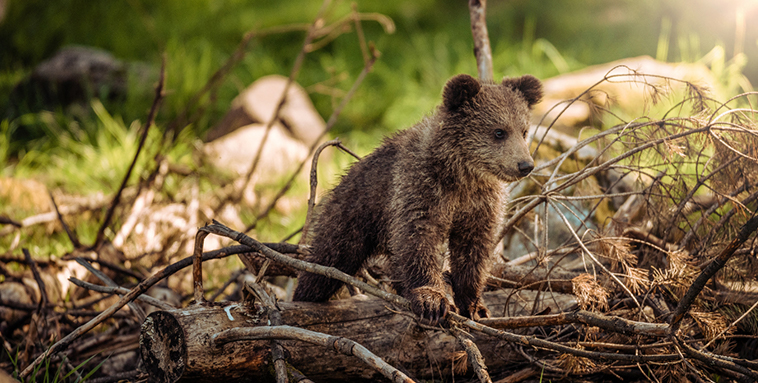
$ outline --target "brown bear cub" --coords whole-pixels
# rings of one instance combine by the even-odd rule
[[[388,255],[402,295],[410,300],[413,312],[431,323],[437,323],[451,309],[474,319],[487,316],[488,312],[481,299],[490,257],[494,251],[505,212],[507,184],[530,174],[535,166],[525,139],[529,128],[530,108],[542,98],[542,83],[532,76],[505,79],[499,84],[481,82],[468,75],[458,75],[448,81],[443,92],[443,102],[436,112],[412,127],[389,138],[371,154],[354,164],[338,185],[325,199],[315,222],[308,261],[337,268],[354,276],[372,256]],[[294,301],[326,301],[342,286],[342,282],[303,271],[294,295]],[[454,295],[454,305],[446,298],[441,260],[447,244],[450,256],[450,281]]]

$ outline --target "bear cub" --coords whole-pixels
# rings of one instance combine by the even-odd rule
[[[542,99],[542,84],[531,75],[504,79],[500,84],[483,82],[464,74],[451,78],[444,87],[442,103],[435,112],[414,126],[387,139],[371,154],[356,163],[321,204],[313,228],[308,261],[335,268],[354,276],[372,256],[389,255],[399,293],[410,300],[413,312],[434,325],[451,310],[473,319],[489,316],[481,297],[491,256],[494,252],[505,213],[507,184],[530,174],[534,167],[526,139],[532,106]],[[343,282],[301,271],[294,301],[326,301],[342,286]],[[442,260],[446,243],[449,254],[450,273],[443,275]],[[445,279],[451,284],[454,302],[450,302],[445,293]]]

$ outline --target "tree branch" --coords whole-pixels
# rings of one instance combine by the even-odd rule
[[[683,318],[696,298],[705,286],[708,281],[712,277],[721,269],[726,265],[726,263],[740,246],[746,242],[750,235],[758,229],[758,215],[754,215],[751,219],[746,222],[741,228],[736,238],[731,241],[727,247],[723,249],[719,255],[711,261],[690,286],[688,290],[679,302],[671,318],[669,331],[673,336],[678,329]]]
[[[318,180],[317,176],[318,166],[318,160],[321,153],[326,147],[341,144],[339,138],[326,142],[319,146],[313,155],[310,174],[310,195],[308,201],[308,206],[305,221],[301,230],[301,238],[299,242],[300,245],[304,245],[306,241],[309,228],[312,218],[313,211],[315,204]]]
[[[116,208],[120,202],[122,193],[126,186],[146,141],[150,128],[153,124],[160,104],[164,96],[163,90],[165,79],[165,72],[166,60],[164,55],[162,61],[159,79],[155,92],[155,97],[148,115],[147,121],[143,127],[141,137],[134,157],[127,171],[117,192],[113,198],[102,223],[98,230],[95,242],[92,246],[92,249],[96,249],[103,243],[104,237],[104,232],[110,223]]]
[[[258,215],[253,223],[246,228],[245,233],[256,227],[258,221],[267,216],[281,197],[292,187],[295,179],[302,169],[309,158],[317,148],[321,139],[325,137],[335,124],[339,116],[344,108],[353,96],[362,82],[373,67],[380,54],[371,43],[369,47],[372,54],[371,58],[365,65],[363,69],[354,82],[351,88],[343,98],[340,103],[335,109],[327,122],[324,130],[321,134],[315,141],[311,147],[305,160],[300,162],[297,169],[290,177],[287,182],[280,190],[263,212]]]
[[[468,3],[470,14],[471,26],[474,44],[474,51],[477,63],[477,67],[480,80],[485,81],[493,81],[493,67],[492,56],[488,34],[486,23],[486,0],[469,0]]]
[[[279,339],[298,340],[320,345],[346,355],[355,356],[384,375],[393,382],[404,383],[412,383],[413,380],[372,353],[363,346],[351,340],[343,338],[290,326],[263,326],[259,327],[230,329],[211,336],[212,342],[218,346],[230,342],[244,340]]]

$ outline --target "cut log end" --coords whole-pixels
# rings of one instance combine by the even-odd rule
[[[269,367],[271,359],[269,343],[265,341],[245,341],[233,342],[218,346],[212,345],[210,339],[213,334],[232,328],[256,326],[265,324],[268,318],[265,310],[251,309],[239,304],[224,304],[207,303],[182,309],[155,312],[149,315],[143,323],[140,338],[141,357],[146,371],[150,377],[150,382],[217,382],[221,380],[228,383],[269,376]]]
[[[144,366],[150,377],[150,382],[176,382],[183,374],[186,367],[187,355],[187,345],[185,335],[179,322],[173,315],[164,311],[158,311],[149,315],[142,324],[140,339],[140,349]]]

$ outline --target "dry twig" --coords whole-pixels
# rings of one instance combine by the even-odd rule
[[[323,16],[332,0],[324,0],[320,9],[316,17],[307,31],[302,47],[295,60],[291,71],[281,95],[276,108],[270,120],[266,122],[266,126],[264,134],[257,148],[256,154],[250,167],[245,176],[242,186],[238,191],[234,200],[236,202],[240,200],[244,192],[251,180],[254,173],[257,168],[270,132],[273,126],[279,117],[281,111],[285,104],[289,90],[297,76],[308,51],[308,47],[315,37],[315,31],[324,23]]]
[[[240,340],[283,339],[298,340],[320,345],[346,355],[355,356],[381,373],[386,377],[394,382],[412,383],[413,380],[372,353],[363,346],[351,340],[290,326],[267,326],[265,327],[243,328],[230,329],[211,336],[212,341],[217,345]]]
[[[308,207],[305,221],[301,230],[301,238],[299,244],[301,245],[305,245],[310,224],[311,224],[313,211],[315,204],[318,181],[317,171],[318,169],[318,160],[321,153],[327,146],[336,146],[342,148],[344,148],[339,138],[326,142],[319,146],[313,155],[311,166],[310,179],[310,196],[308,200]]]
[[[25,257],[25,259],[30,268],[32,272],[39,289],[41,298],[37,309],[39,313],[40,311],[48,306],[50,301],[48,296],[46,287],[44,282],[41,277],[39,269],[36,263],[31,256],[30,252],[25,248],[23,248],[22,251]]]
[[[124,295],[128,294],[131,290],[117,286],[103,286],[97,285],[76,279],[72,277],[68,279],[76,285],[86,289],[103,293]],[[177,308],[169,304],[148,295],[140,295],[135,299],[142,301],[147,304],[149,304],[162,310],[171,310]]]
[[[469,0],[468,3],[470,15],[472,34],[475,48],[474,52],[476,59],[479,77],[483,81],[493,81],[493,67],[492,56],[488,34],[486,23],[486,0]]]
[[[156,87],[154,100],[150,109],[146,123],[142,128],[140,139],[135,155],[125,175],[117,192],[113,198],[102,223],[97,232],[95,243],[93,244],[92,248],[96,249],[103,243],[105,230],[109,225],[115,210],[120,202],[122,193],[126,186],[147,138],[150,129],[154,122],[160,104],[164,96],[163,89],[165,81],[165,56],[162,61],[159,79]]]
[[[484,359],[476,345],[468,336],[465,332],[455,327],[451,327],[450,332],[455,336],[459,343],[464,349],[467,355],[469,361],[481,383],[492,383],[492,381],[487,370]]]

